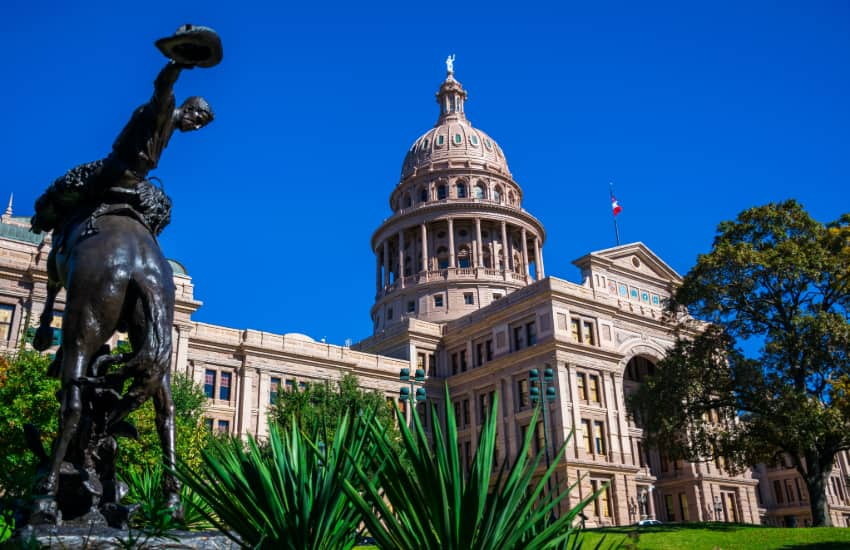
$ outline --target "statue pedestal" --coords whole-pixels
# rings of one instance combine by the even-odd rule
[[[137,529],[126,530],[100,526],[67,526],[57,527],[41,525],[25,527],[17,532],[12,542],[16,547],[27,548],[35,546],[36,541],[41,548],[61,548],[67,550],[75,550],[125,547],[130,545],[125,543],[134,542],[133,547],[158,548],[187,548],[209,550],[238,550],[239,546],[219,531],[200,531],[196,532],[182,531],[169,532],[169,537],[152,537]]]

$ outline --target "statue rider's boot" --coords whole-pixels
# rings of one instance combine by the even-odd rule
[[[36,350],[41,351],[47,350],[53,343],[53,337],[54,329],[48,324],[41,324],[38,328],[33,339],[32,345]]]

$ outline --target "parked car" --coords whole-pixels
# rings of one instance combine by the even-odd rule
[[[662,522],[656,519],[644,519],[644,520],[637,521],[636,526],[642,527],[653,526],[658,526],[663,525]]]

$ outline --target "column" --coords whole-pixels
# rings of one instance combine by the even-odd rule
[[[523,276],[527,279],[529,275],[529,266],[527,245],[527,241],[526,230],[524,226],[521,229],[522,254],[523,270]]]
[[[543,261],[542,252],[542,248],[540,247],[540,243],[539,238],[535,236],[534,243],[536,264],[537,280],[541,280],[545,277]]]
[[[382,285],[382,263],[380,254],[376,249],[375,253],[376,259],[376,294],[380,293]]]
[[[477,267],[484,267],[483,256],[483,248],[481,226],[481,222],[479,217],[476,217],[475,220],[477,251],[478,257]]]
[[[390,280],[389,253],[389,244],[388,240],[384,240],[383,245],[383,265],[384,273],[383,286],[385,289],[389,286]]]
[[[509,272],[510,268],[510,252],[508,248],[507,232],[506,221],[502,219],[501,224],[502,253],[504,260],[504,270]]]
[[[404,249],[405,247],[403,230],[398,232],[398,263],[399,269],[398,276],[400,280],[400,285],[402,289],[405,286],[404,283],[405,272],[404,265]]]
[[[422,271],[429,272],[428,256],[427,233],[427,229],[426,224],[420,224],[421,240],[421,251]]]
[[[453,226],[453,218],[449,217],[447,221],[448,225],[449,247],[449,268],[456,268],[455,257],[454,229]]]

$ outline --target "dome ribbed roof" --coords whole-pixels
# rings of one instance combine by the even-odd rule
[[[403,180],[423,170],[451,165],[471,166],[475,165],[510,177],[510,172],[503,152],[497,143],[486,133],[473,127],[466,118],[464,112],[464,104],[467,94],[459,82],[453,78],[453,73],[449,72],[437,95],[437,101],[442,110],[436,126],[425,133],[416,140],[407,153],[402,167],[401,178]]]

